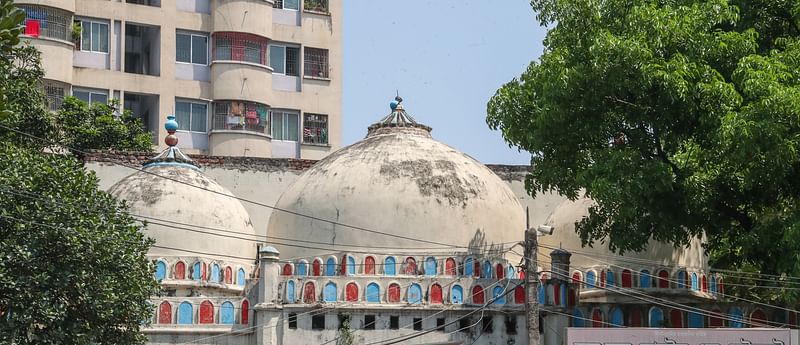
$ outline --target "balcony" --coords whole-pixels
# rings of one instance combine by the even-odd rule
[[[304,0],[304,5],[303,10],[306,12],[310,12],[319,14],[323,14],[330,15],[328,4],[328,0]]]

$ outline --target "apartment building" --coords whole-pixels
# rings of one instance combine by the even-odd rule
[[[154,135],[154,145],[159,145],[167,134],[162,126],[168,114],[175,114],[179,124],[179,144],[185,152],[215,155],[319,159],[341,146],[341,2],[324,0],[15,0],[16,4],[26,12],[25,39],[40,50],[45,71],[45,89],[52,109],[57,109],[65,96],[72,95],[88,102],[109,102],[117,99],[121,108],[132,111]]]

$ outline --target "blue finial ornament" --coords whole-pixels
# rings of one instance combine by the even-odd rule
[[[179,127],[174,115],[168,115],[167,118],[168,119],[165,123],[165,128],[168,132],[172,131],[176,131]]]
[[[390,107],[393,112],[397,107],[399,103],[399,102],[393,100],[393,101],[390,102]]]

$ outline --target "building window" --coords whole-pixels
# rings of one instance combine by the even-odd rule
[[[328,13],[329,11],[328,4],[328,0],[304,0],[304,10],[309,11],[324,13]]]
[[[421,331],[422,329],[422,318],[413,318],[413,330],[417,331]]]
[[[436,323],[437,327],[437,331],[445,332],[445,318],[437,318]]]
[[[268,113],[268,106],[261,104],[252,102],[232,101],[220,101],[214,103],[214,110],[213,129],[236,130],[243,130],[267,134],[269,130]]]
[[[58,9],[47,7],[27,5],[16,5],[26,13],[24,35],[35,37],[45,37],[67,41],[71,41],[72,20],[72,16],[69,12]]]
[[[61,108],[64,99],[67,95],[67,90],[69,89],[69,85],[61,82],[49,80],[44,80],[43,85],[49,108],[52,111],[56,111]]]
[[[97,103],[106,104],[108,103],[108,92],[104,90],[92,89],[77,88],[73,88],[73,96],[89,104]]]
[[[375,320],[375,315],[365,315],[364,318],[364,329],[367,330],[374,330],[375,328],[376,321]]]
[[[297,329],[297,314],[295,313],[290,313],[288,319],[288,327],[291,329]]]
[[[304,50],[304,75],[306,76],[322,78],[329,78],[328,50],[315,48],[305,47]]]
[[[468,317],[463,317],[459,319],[459,331],[468,333],[472,324],[470,318]]]
[[[280,9],[295,10],[299,10],[299,6],[300,6],[299,0],[275,0],[273,6],[275,8]]]
[[[273,140],[292,141],[298,141],[299,116],[296,112],[278,111],[272,111],[272,136]]]
[[[266,65],[267,39],[263,37],[252,34],[233,32],[218,32],[213,34],[213,54],[214,60],[226,60],[248,62],[262,65]]]
[[[303,129],[303,143],[320,144],[328,144],[328,116],[326,115],[306,113],[304,114]]]
[[[395,316],[390,316],[390,321],[389,328],[393,330],[395,330],[399,329],[399,316],[393,315]]]
[[[505,326],[506,334],[511,335],[516,335],[517,333],[517,321],[516,316],[512,315],[506,315],[505,318]]]
[[[315,330],[323,330],[326,328],[325,321],[325,314],[317,314],[312,316],[312,329]]]
[[[269,64],[273,69],[273,73],[280,74],[284,74],[288,76],[298,76],[299,68],[299,48],[295,47],[289,47],[282,45],[269,45]]]
[[[482,318],[482,328],[484,332],[489,333],[493,333],[493,321],[491,317],[486,317]]]
[[[81,38],[78,44],[81,51],[97,52],[102,53],[109,53],[109,24],[105,22],[100,22],[83,19],[85,20],[76,20],[76,23],[79,23],[81,30]]]
[[[176,120],[177,120],[179,126],[179,130],[183,131],[200,132],[206,133],[207,131],[208,104],[204,103],[180,100],[176,100],[175,109]]]
[[[184,32],[176,32],[176,61],[179,62],[196,64],[201,65],[208,65],[208,35],[195,34]]]

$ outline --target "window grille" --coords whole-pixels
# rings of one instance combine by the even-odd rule
[[[64,98],[68,95],[69,85],[61,82],[49,80],[45,80],[43,83],[45,93],[50,111],[58,111],[63,103]]]
[[[328,0],[304,0],[304,10],[309,11],[325,13],[328,13],[329,10],[328,5]]]
[[[324,49],[312,48],[306,47],[304,50],[304,75],[307,76],[325,78],[329,78],[328,50]]]
[[[306,113],[304,114],[303,129],[303,143],[322,144],[328,144],[328,116],[326,115]]]
[[[58,9],[40,6],[30,5],[17,5],[26,13],[25,26],[25,35],[36,37],[45,37],[67,41],[71,41],[72,31],[72,16],[69,12]]]
[[[267,65],[267,39],[253,34],[228,32],[221,32],[213,34],[213,52],[214,60],[228,60],[248,62],[264,65]]]
[[[260,103],[237,101],[221,101],[214,103],[214,114],[213,129],[250,131],[265,134],[269,133],[269,107]]]

